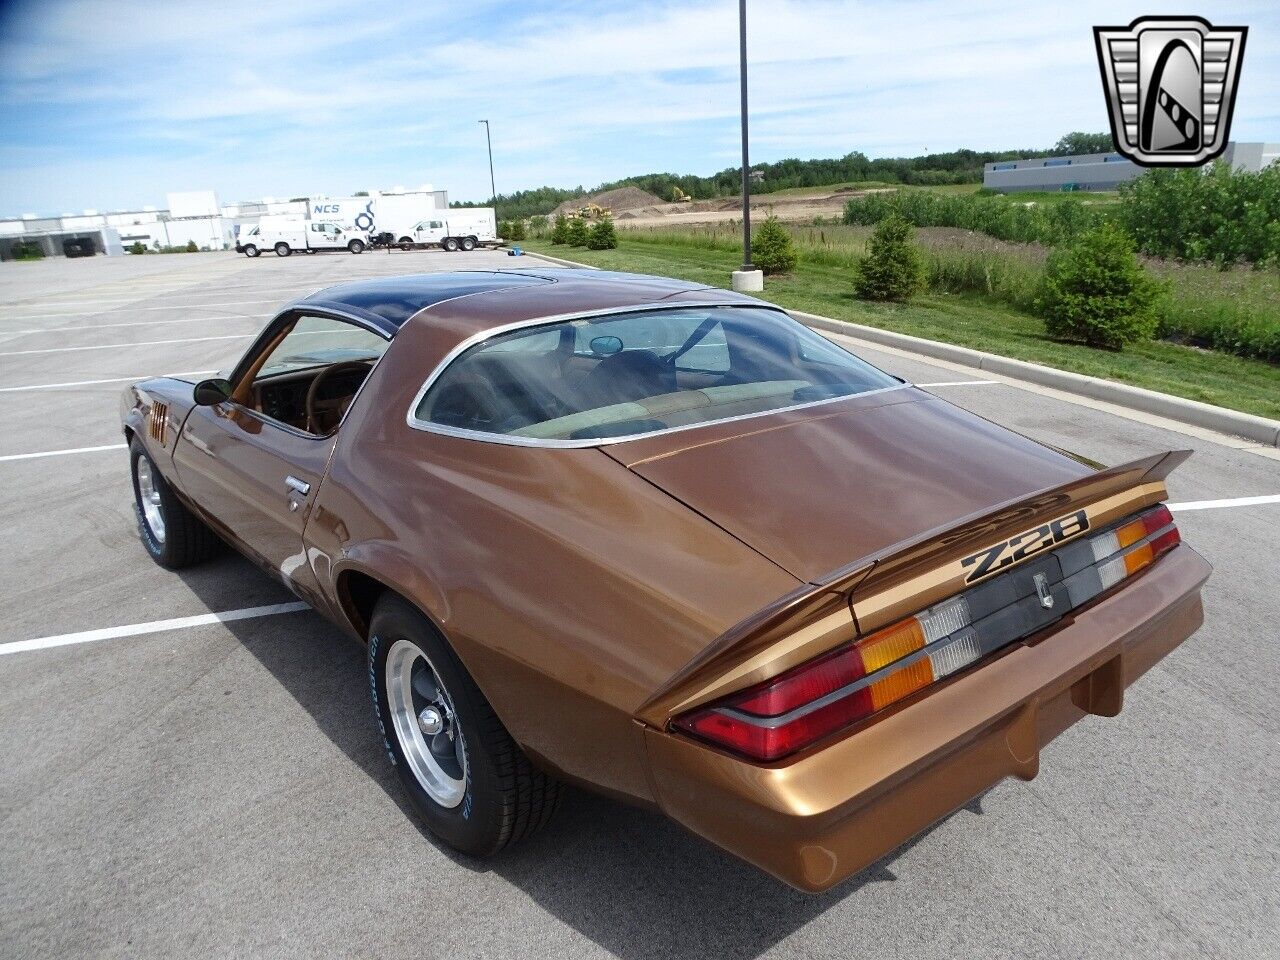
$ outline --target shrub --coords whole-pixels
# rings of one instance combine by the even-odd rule
[[[510,222],[510,234],[509,239],[515,241],[522,241],[528,238],[524,221],[520,219],[516,219]]]
[[[906,220],[894,213],[881,221],[868,241],[868,255],[858,266],[854,284],[856,294],[860,299],[882,301],[906,301],[920,290],[925,277],[921,256],[914,243],[912,227]]]
[[[752,237],[751,250],[752,263],[766,274],[784,274],[793,271],[797,262],[797,256],[791,236],[776,217],[770,215]]]
[[[1138,248],[1151,255],[1189,260],[1206,260],[1224,267],[1242,261],[1257,263],[1280,263],[1280,166],[1273,165],[1258,173],[1237,171],[1221,161],[1210,169],[1154,170],[1121,186],[1120,221],[1136,240]]]
[[[899,191],[875,193],[849,200],[844,209],[844,223],[854,225],[874,225],[895,212],[916,227],[952,227],[970,230],[1012,242],[1033,242],[1052,245],[1068,242],[1103,221],[1107,215],[1098,205],[1089,205],[1074,197],[1029,202],[995,194],[942,194],[925,191]]]
[[[26,261],[43,259],[45,255],[42,247],[37,243],[30,241],[24,241],[16,244],[13,249],[13,255],[15,260]]]
[[[198,246],[194,240],[189,240],[185,246],[185,252],[198,252],[199,249]]]
[[[618,239],[612,218],[606,215],[597,221],[590,229],[587,241],[587,247],[594,250],[615,249],[618,245]]]
[[[567,229],[567,242],[570,246],[577,247],[581,247],[586,246],[589,238],[589,231],[585,220],[579,217],[575,217],[569,221]]]
[[[147,253],[147,247],[140,241],[136,241],[132,243],[128,249],[129,253],[133,255],[143,255]]]
[[[512,227],[510,222],[505,220],[501,220],[497,222],[496,232],[498,237],[503,240],[510,240]]]
[[[1050,336],[1114,350],[1154,335],[1158,326],[1161,286],[1148,276],[1137,260],[1133,241],[1123,230],[1112,224],[1105,224],[1084,235],[1074,244],[1054,252],[1048,260],[1038,305],[1045,318],[1046,329]]]
[[[557,214],[555,218],[550,238],[551,244],[562,245],[568,243],[568,218],[563,214]]]

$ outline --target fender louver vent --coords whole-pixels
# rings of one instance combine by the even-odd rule
[[[151,438],[163,445],[165,441],[167,418],[167,403],[154,402],[151,407],[148,422],[148,432]]]

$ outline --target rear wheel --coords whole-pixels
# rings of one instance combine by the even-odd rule
[[[157,563],[173,570],[206,561],[218,551],[219,541],[214,532],[179,501],[140,442],[135,439],[130,446],[131,468],[135,498],[135,507],[140,537],[146,550]]]
[[[478,244],[474,237],[466,237],[461,242],[461,247],[463,251],[469,252],[474,250]]]
[[[244,246],[243,251],[248,258],[257,258],[260,254],[260,250],[254,245],[251,244]]]
[[[356,255],[363,253],[365,248],[365,243],[357,239],[349,242],[347,248],[351,254]]]
[[[398,595],[388,593],[378,602],[371,618],[368,665],[377,716],[388,754],[417,811],[431,831],[452,847],[477,857],[489,856],[545,825],[559,804],[561,785],[531,765],[451,649],[423,614]]]
[[[278,257],[286,257],[292,254],[292,248],[285,242],[280,242],[274,245],[274,251]]]
[[[398,245],[400,249],[407,252],[411,250],[413,246],[413,242],[411,238],[403,237],[398,240]]]
[[[442,248],[448,252],[454,252],[458,250],[459,244],[457,238],[451,237],[445,237],[442,243]]]

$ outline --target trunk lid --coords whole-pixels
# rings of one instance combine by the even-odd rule
[[[603,448],[608,454],[805,582],[826,583],[896,545],[1038,491],[1071,482],[1094,472],[1078,461],[916,389],[906,388],[856,397],[841,402],[656,436]]]

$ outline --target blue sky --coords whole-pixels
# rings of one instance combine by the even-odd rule
[[[215,189],[223,201],[435,184],[456,199],[484,199],[489,192],[482,117],[492,120],[498,191],[548,184],[570,186],[654,171],[710,173],[736,164],[738,155],[736,1],[671,3],[577,2],[358,3],[311,0],[307,3],[45,0],[4,4],[0,21],[0,215],[45,214],[163,205],[166,191]],[[1232,139],[1280,141],[1280,3],[1203,3],[1197,8],[1080,0],[1064,3],[915,0],[749,0],[752,160],[842,155],[854,149],[879,157],[953,149],[1049,145],[1066,131],[1107,129],[1090,27],[1157,13],[1200,13],[1216,23],[1250,26]]]

